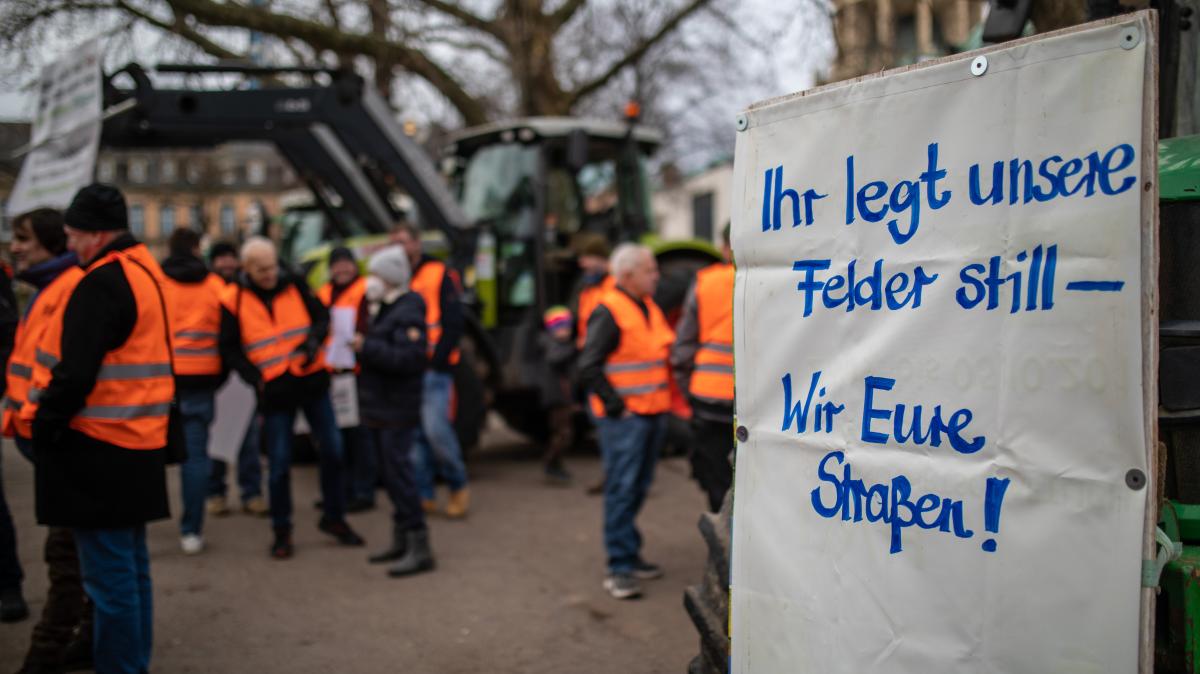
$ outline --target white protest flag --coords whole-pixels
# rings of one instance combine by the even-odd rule
[[[33,148],[25,158],[6,206],[7,215],[14,216],[41,207],[64,209],[78,190],[91,182],[100,139],[102,98],[100,40],[94,39],[85,43],[60,60],[44,67],[38,85],[37,111],[33,121],[30,144]]]
[[[1153,111],[1154,21],[1147,12],[825,88],[753,106],[738,122],[732,239],[737,266],[735,309],[737,421],[747,431],[737,453],[732,559],[732,671],[826,674],[1136,672],[1139,665],[1140,582],[1152,452],[1155,144]]]

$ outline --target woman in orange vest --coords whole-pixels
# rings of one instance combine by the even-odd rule
[[[192,230],[179,227],[169,238],[169,256],[163,261],[164,285],[171,320],[172,342],[178,399],[188,453],[181,466],[180,475],[183,509],[180,521],[181,547],[185,555],[199,554],[204,548],[202,531],[211,466],[207,452],[210,427],[215,416],[215,392],[223,382],[223,368],[218,346],[221,311],[219,296],[226,284],[209,271],[200,255],[200,235]]]
[[[332,326],[339,320],[349,320],[356,329],[365,322],[364,301],[367,279],[361,275],[357,261],[352,251],[345,247],[334,247],[328,257],[329,281],[318,290],[317,296],[330,312]],[[375,488],[378,481],[378,461],[371,435],[363,425],[341,429],[346,465],[347,512],[353,513],[369,510],[375,506]],[[354,353],[348,342],[335,349],[334,340],[339,338],[332,327],[326,343],[326,358],[331,374],[353,375],[358,370]],[[331,354],[342,361],[336,363],[331,358]],[[337,319],[339,314],[346,318]]]
[[[653,480],[655,464],[665,438],[670,404],[668,357],[674,334],[652,298],[659,276],[654,256],[647,247],[628,243],[618,246],[611,259],[616,288],[604,294],[588,321],[587,336],[579,361],[580,379],[590,392],[589,405],[595,419],[605,469],[604,498],[604,536],[609,572],[603,586],[617,600],[641,596],[640,580],[662,577],[662,569],[640,557],[642,539],[634,522]]]
[[[319,448],[322,512],[317,528],[348,546],[363,546],[364,541],[345,521],[345,503],[343,451],[329,392],[330,381],[321,348],[328,334],[328,313],[302,280],[280,270],[274,244],[267,238],[253,237],[242,248],[243,275],[239,282],[226,287],[220,298],[223,306],[220,343],[223,358],[246,382],[257,390],[258,407],[263,416],[263,431],[269,466],[269,498],[274,539],[269,553],[278,560],[293,556],[290,476],[293,430],[297,412],[302,410]]]
[[[681,391],[687,392],[692,411],[692,446],[690,457],[694,475],[707,496],[712,513],[719,510],[734,477],[730,456],[734,449],[733,436],[734,391],[733,352],[733,298],[734,268],[731,262],[728,225],[724,232],[723,261],[700,270],[685,300],[683,311],[676,328],[676,339],[671,354],[671,366]]]
[[[31,415],[36,477],[36,511],[40,524],[73,527],[84,585],[94,605],[94,666],[98,672],[134,672],[150,670],[153,611],[145,522],[169,517],[165,473],[168,419],[175,393],[165,302],[161,293],[162,271],[147,249],[127,232],[127,211],[123,195],[110,185],[92,184],[79,191],[64,215],[68,245],[79,257],[86,270],[68,300],[61,322],[51,323],[36,355],[28,402],[21,414]]]
[[[13,438],[18,449],[25,458],[33,460],[30,420],[21,417],[20,412],[27,402],[36,350],[50,322],[61,319],[62,310],[82,273],[75,255],[66,251],[66,239],[61,212],[50,209],[40,209],[14,218],[10,248],[17,279],[35,289],[17,328],[14,349],[8,362],[3,415],[3,435]],[[66,653],[83,653],[89,665],[91,658],[91,611],[87,610],[73,534],[69,528],[53,527],[48,530],[44,550],[51,586],[22,670],[37,671],[44,667],[61,667]],[[21,619],[28,612],[20,595],[20,569],[14,549],[0,549],[0,557],[10,555],[8,564],[0,560],[0,567],[16,570],[16,585],[5,583],[2,577],[14,575],[0,571],[0,623]],[[0,535],[0,540],[9,539],[15,547],[16,539]],[[83,635],[83,639],[72,639],[75,633]]]

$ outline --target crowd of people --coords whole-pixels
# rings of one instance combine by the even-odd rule
[[[5,267],[0,292],[0,355],[7,360],[2,430],[34,466],[37,521],[48,528],[44,550],[51,585],[21,672],[61,672],[91,666],[99,672],[146,672],[150,664],[154,605],[145,524],[170,517],[165,466],[180,464],[180,547],[188,555],[204,553],[204,517],[230,514],[227,463],[209,456],[219,392],[233,374],[253,390],[257,405],[233,457],[242,512],[270,518],[270,556],[283,561],[294,556],[291,472],[297,414],[302,414],[316,449],[320,489],[318,529],[345,547],[366,545],[345,515],[372,508],[381,485],[392,505],[392,540],[367,558],[395,578],[434,569],[426,515],[464,518],[471,507],[467,471],[452,420],[453,376],[465,323],[457,275],[444,262],[423,254],[419,232],[405,222],[394,226],[390,244],[361,261],[347,248],[335,248],[328,257],[328,282],[314,293],[305,279],[282,266],[272,240],[253,236],[239,246],[217,241],[203,258],[201,234],[182,228],[173,232],[161,263],[129,233],[125,197],[113,186],[95,184],[83,188],[64,212],[41,209],[14,219],[11,271]],[[639,581],[661,577],[662,569],[642,557],[637,520],[666,435],[672,379],[691,401],[695,439],[691,452],[694,473],[716,511],[731,483],[733,392],[732,317],[733,274],[726,231],[725,260],[699,272],[675,331],[652,298],[659,277],[654,257],[643,245],[622,243],[609,256],[604,240],[589,242],[578,254],[583,277],[573,306],[548,309],[540,342],[548,367],[542,398],[552,430],[543,461],[547,481],[570,483],[563,455],[573,443],[573,416],[582,407],[594,423],[604,469],[604,537],[608,570],[603,587],[619,600],[641,595]],[[27,616],[13,526],[0,483],[0,622]],[[340,419],[331,399],[331,385],[350,381],[358,404],[355,419]],[[13,278],[33,291],[21,310],[11,287]],[[443,510],[434,491],[439,478],[450,490]],[[265,454],[267,498],[263,499],[261,461]]]

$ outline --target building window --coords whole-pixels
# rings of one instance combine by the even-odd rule
[[[140,238],[144,236],[144,210],[142,204],[134,204],[129,209],[129,224],[132,234],[136,237]]]
[[[145,183],[147,178],[147,161],[144,159],[130,159],[128,166],[128,178],[131,183]]]
[[[265,182],[266,176],[266,167],[265,162],[258,160],[251,160],[246,165],[247,182],[252,185],[261,185]]]
[[[167,184],[176,182],[178,177],[177,174],[177,162],[173,159],[164,159],[161,164],[159,177],[161,183]]]
[[[164,239],[170,236],[175,227],[175,209],[172,205],[164,204],[160,208],[160,237]]]
[[[97,166],[96,177],[97,181],[101,182],[110,183],[114,181],[116,175],[115,162],[111,159],[104,159],[99,162]]]
[[[221,232],[226,235],[234,233],[235,229],[235,215],[233,206],[227,203],[221,205],[220,212],[220,224]]]
[[[221,171],[221,185],[230,186],[234,185],[237,179],[237,174],[236,167],[231,164],[227,164]]]
[[[712,241],[714,232],[714,192],[704,192],[693,196],[692,202],[693,212],[693,236],[698,239],[706,241]]]
[[[203,179],[203,164],[198,160],[194,160],[187,163],[187,182],[191,184],[198,184]]]
[[[199,234],[203,235],[206,230],[202,204],[196,203],[191,206],[189,210],[189,227]]]

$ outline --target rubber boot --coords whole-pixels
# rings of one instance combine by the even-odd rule
[[[404,554],[407,548],[407,542],[406,531],[399,527],[394,527],[392,542],[388,548],[378,553],[372,555],[368,558],[369,563],[375,564],[399,560]]]
[[[392,577],[400,577],[432,570],[434,566],[434,562],[430,548],[428,529],[424,528],[406,531],[406,549],[404,554],[388,571],[388,575]]]

